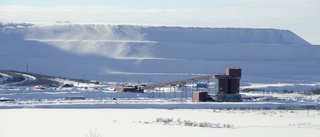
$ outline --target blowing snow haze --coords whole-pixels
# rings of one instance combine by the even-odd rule
[[[243,71],[243,81],[248,82],[319,82],[320,72],[320,47],[312,45],[289,30],[269,29],[231,28],[211,28],[151,26],[116,25],[81,24],[59,23],[53,24],[39,25],[23,23],[2,23],[0,26],[0,69],[26,71],[26,65],[29,72],[46,74],[53,76],[61,76],[75,78],[82,78],[109,81],[122,81],[124,77],[126,81],[145,81],[162,82],[170,80],[193,77],[196,75],[203,75],[220,73],[224,72],[226,67],[240,67]]]

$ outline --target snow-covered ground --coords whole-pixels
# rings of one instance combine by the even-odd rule
[[[0,73],[0,84],[6,81],[10,78],[10,76],[6,74]]]
[[[182,136],[186,137],[203,136],[215,136],[232,137],[236,136],[257,137],[283,136],[288,137],[299,137],[303,136],[310,137],[318,137],[320,132],[320,110],[242,110],[224,109],[220,110],[214,109],[174,109],[172,110],[162,109],[73,109],[0,109],[0,136],[3,137],[60,137],[84,137],[88,136],[111,137],[147,137]]]
[[[223,103],[219,102],[192,102],[192,92],[198,90],[190,87],[184,88],[173,88],[148,90],[144,93],[130,93],[110,91],[113,87],[112,86],[100,85],[91,86],[83,84],[79,87],[78,86],[61,88],[52,87],[41,90],[31,86],[23,87],[4,86],[0,88],[0,98],[5,99],[12,99],[9,101],[4,101],[0,102],[0,108],[122,108],[135,109],[147,108],[170,109],[174,108],[179,109],[200,109],[223,108],[233,108],[237,109],[244,108],[248,108],[263,109],[267,108],[274,109],[281,109],[285,108],[292,109],[306,109],[311,108],[316,109],[320,109],[320,95],[308,95],[297,92],[289,93],[281,91],[253,91],[241,93],[244,102],[227,102]],[[205,90],[211,94],[214,94],[214,88],[210,88]]]
[[[209,136],[279,136],[302,137],[300,136],[316,137],[320,136],[320,95],[307,95],[301,93],[320,88],[320,47],[310,44],[289,30],[269,29],[223,28],[171,27],[134,26],[130,25],[66,24],[52,24],[0,23],[0,70],[14,70],[80,79],[98,80],[107,84],[97,85],[93,83],[89,84],[59,78],[51,79],[64,84],[72,84],[74,87],[53,87],[0,85],[0,137],[67,136],[140,136]],[[247,92],[242,92],[243,102],[192,102],[191,95],[194,90],[191,85],[183,89],[161,89],[149,90],[144,93],[119,93],[111,90],[121,82],[137,82],[158,83],[200,76],[223,73],[227,67],[242,67],[241,89]],[[10,76],[1,73],[0,83],[7,81]],[[30,75],[22,75],[29,81],[33,81],[37,78]],[[214,81],[210,80],[208,85],[214,85]],[[214,86],[208,92],[213,94]]]
[[[173,91],[167,89],[163,91],[150,91],[146,93],[124,93],[109,91],[113,86],[98,86],[79,84],[79,86],[75,83],[76,86],[71,88],[47,88],[41,91],[30,86],[26,87],[3,86],[0,90],[0,99],[15,99],[0,102],[0,137],[32,137],[39,136],[54,137],[58,136],[63,137],[77,136],[84,137],[105,137],[110,136],[125,137],[130,136],[134,137],[165,136],[205,136],[210,135],[230,137],[235,136],[259,137],[282,136],[299,137],[303,136],[314,137],[318,137],[320,132],[320,110],[320,95],[306,95],[298,93],[289,93],[265,91],[254,91],[242,93],[243,98],[243,102],[192,102],[190,96],[190,92],[186,95],[179,90]]]
[[[223,108],[233,108],[238,109],[243,108],[266,109],[264,108],[277,109],[281,109],[285,108],[292,109],[307,109],[311,108],[316,109],[320,109],[320,95],[314,94],[309,90],[305,90],[302,88],[311,89],[309,88],[318,89],[320,88],[319,82],[308,85],[297,85],[282,83],[274,84],[250,83],[246,86],[240,86],[243,102],[227,102],[223,103],[219,102],[192,102],[192,92],[199,91],[206,91],[210,94],[215,94],[216,84],[213,80],[205,82],[209,82],[207,88],[199,88],[196,83],[189,83],[184,87],[176,86],[151,89],[146,89],[144,93],[118,92],[114,91],[115,87],[122,86],[124,83],[120,82],[113,82],[97,83],[93,81],[91,82],[81,82],[69,79],[64,79],[51,77],[50,79],[55,81],[61,84],[61,86],[54,85],[52,86],[44,85],[30,86],[13,86],[9,83],[0,85],[0,108],[84,108],[126,108],[131,109],[135,108],[139,109],[144,108],[173,109],[171,108],[182,109],[200,109]],[[31,75],[24,74],[23,76],[36,80],[37,78]],[[131,85],[138,84],[134,82],[132,82],[134,83],[125,83]],[[291,86],[294,90],[290,90]]]

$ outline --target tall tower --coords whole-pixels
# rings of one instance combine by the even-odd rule
[[[234,102],[242,101],[241,99],[241,95],[239,94],[240,90],[240,85],[241,73],[241,68],[227,68],[225,74],[217,75],[215,75],[216,80],[217,78],[216,87],[216,100],[219,101],[223,102],[224,101],[236,101]]]

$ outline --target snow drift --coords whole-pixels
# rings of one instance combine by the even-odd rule
[[[252,81],[269,82],[289,82],[306,81],[311,82],[318,81],[320,64],[319,62],[320,54],[320,47],[311,45],[300,37],[288,30],[270,29],[232,28],[213,28],[150,26],[117,25],[69,24],[52,24],[38,25],[23,23],[19,24],[11,23],[2,23],[0,26],[0,44],[1,48],[0,55],[1,69],[11,69],[24,71],[27,64],[32,72],[77,78],[83,78],[114,81],[122,81],[124,77],[126,81],[147,81],[160,82],[179,79],[189,77],[195,77],[192,75],[200,75],[220,73],[227,67],[241,67],[244,71],[244,80],[248,82]]]

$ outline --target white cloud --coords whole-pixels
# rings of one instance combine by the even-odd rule
[[[308,41],[315,44],[320,44],[320,27],[317,26],[320,24],[320,16],[317,14],[320,13],[320,1],[314,0],[299,1],[297,0],[284,0],[280,2],[275,0],[263,1],[243,0],[237,1],[236,5],[231,3],[235,2],[230,0],[225,1],[205,0],[201,2],[207,2],[206,8],[201,9],[200,7],[192,9],[180,8],[175,9],[157,8],[137,8],[123,7],[101,6],[85,6],[63,7],[45,7],[7,6],[0,6],[0,22],[44,22],[69,21],[79,23],[96,23],[119,24],[159,25],[190,26],[223,27],[249,27],[268,28],[289,29]],[[208,8],[211,3],[212,5],[212,9]],[[222,6],[218,9],[216,4]]]

